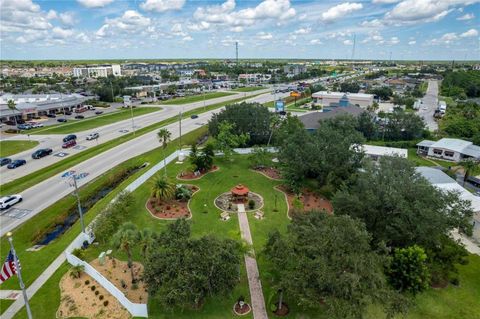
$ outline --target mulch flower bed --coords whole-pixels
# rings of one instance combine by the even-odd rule
[[[273,167],[257,167],[259,168],[255,168],[254,170],[268,177],[269,178],[276,180],[281,180],[282,178],[279,170]]]
[[[303,211],[320,210],[325,210],[332,215],[333,212],[333,207],[330,201],[322,196],[311,191],[306,189],[304,189],[299,199],[300,199],[303,204]],[[289,211],[289,216],[294,208],[293,203],[296,197],[296,195],[290,191],[283,185],[282,185],[277,188],[286,194],[288,203]]]
[[[152,197],[147,200],[146,207],[150,213],[154,216],[158,218],[165,219],[169,219],[188,218],[192,215],[188,207],[188,201],[181,201],[174,199],[171,200],[158,202],[158,200]],[[186,185],[192,192],[192,196],[200,189],[196,186],[192,185]]]
[[[280,309],[278,309],[278,301],[275,305],[277,306],[277,310],[273,313],[277,316],[285,316],[289,313],[289,309],[287,304],[282,302],[282,308]]]
[[[194,174],[196,173],[192,171],[188,171],[182,172],[177,175],[177,179],[184,180],[196,180],[201,178],[205,175],[211,172],[217,171],[219,169],[218,167],[214,165],[209,171],[204,171],[197,175]]]
[[[239,315],[243,315],[249,313],[251,309],[250,305],[246,303],[244,303],[242,307],[238,304],[240,303],[235,303],[234,308],[234,310],[235,314]]]

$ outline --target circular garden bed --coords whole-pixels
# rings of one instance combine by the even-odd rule
[[[273,167],[258,167],[253,170],[271,179],[276,180],[282,180],[282,178],[279,170]]]
[[[232,212],[238,212],[238,204],[244,204],[246,212],[258,210],[262,208],[264,204],[263,198],[258,194],[251,192],[250,191],[244,200],[238,200],[234,198],[230,191],[222,194],[215,198],[214,203],[216,207],[223,211]]]
[[[331,215],[333,212],[333,207],[330,201],[324,197],[310,190],[304,189],[299,197],[298,197],[284,186],[282,185],[277,188],[285,194],[287,199],[288,205],[288,214],[290,218],[292,211],[299,212],[307,212],[313,210],[317,210],[319,211],[324,210]]]
[[[159,201],[155,198],[151,197],[147,200],[146,207],[147,209],[154,217],[162,219],[168,219],[189,218],[191,217],[191,213],[188,205],[190,200],[186,201],[182,201],[177,199]],[[183,185],[189,188],[192,192],[192,196],[200,189],[194,185]]]

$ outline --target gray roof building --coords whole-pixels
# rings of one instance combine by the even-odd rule
[[[340,107],[332,109],[327,111],[326,109],[322,112],[314,112],[308,113],[299,117],[300,120],[304,125],[307,130],[314,130],[318,129],[320,125],[319,121],[327,119],[333,118],[340,115],[351,115],[357,118],[365,110],[361,108],[356,106],[351,106],[347,107]]]

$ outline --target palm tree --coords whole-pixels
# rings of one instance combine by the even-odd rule
[[[163,128],[162,130],[161,128],[157,134],[159,141],[162,145],[164,161],[165,178],[167,176],[166,159],[165,154],[165,150],[171,137],[171,131],[170,133],[167,129]]]
[[[132,284],[136,282],[133,270],[132,254],[131,249],[137,242],[137,228],[132,222],[128,222],[121,225],[117,232],[113,235],[112,239],[112,243],[115,248],[123,250],[127,253],[128,261],[128,265],[131,271]]]
[[[82,265],[77,265],[72,267],[69,274],[71,278],[76,279],[80,278],[82,273],[84,270],[84,266]]]
[[[465,183],[470,174],[477,170],[480,166],[478,161],[472,158],[468,158],[461,161],[459,164],[460,165],[463,167],[464,171],[463,185],[461,186],[465,186]]]
[[[272,116],[270,124],[270,133],[269,138],[267,143],[267,147],[269,147],[271,141],[272,135],[273,137],[274,130],[276,130],[280,124],[280,117],[275,115],[276,116]]]
[[[162,200],[166,200],[171,199],[175,196],[175,190],[176,192],[175,186],[173,183],[169,182],[167,178],[165,177],[160,177],[160,176],[155,179],[151,188],[151,193],[152,197],[156,198],[159,204]]]
[[[11,99],[9,101],[8,99],[7,105],[8,107],[12,112],[14,116],[15,127],[16,125],[17,127],[17,119],[15,113],[16,109],[17,110],[15,101]]]
[[[140,247],[143,258],[146,260],[146,254],[149,247],[154,243],[155,239],[154,233],[149,229],[147,229],[149,228],[138,231],[137,236],[137,242]]]

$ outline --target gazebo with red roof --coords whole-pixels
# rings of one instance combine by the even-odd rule
[[[239,184],[234,187],[231,190],[232,197],[237,200],[245,200],[247,197],[249,193],[249,188],[241,184]]]

